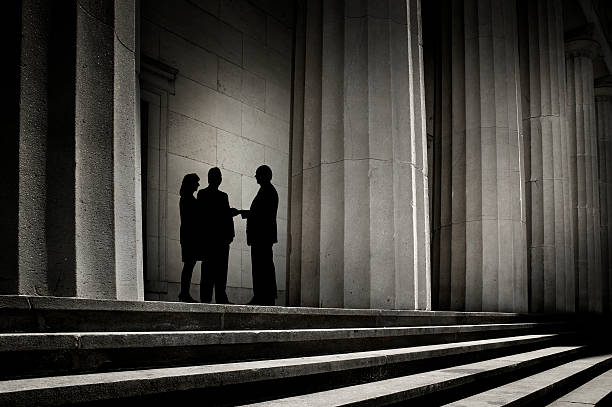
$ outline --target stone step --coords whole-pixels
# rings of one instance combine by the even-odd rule
[[[515,337],[362,352],[233,363],[70,375],[0,381],[0,405],[8,404],[17,406],[36,405],[58,405],[72,403],[84,403],[116,399],[162,401],[176,401],[178,392],[188,394],[198,390],[198,396],[214,405],[213,400],[226,402],[233,397],[239,399],[251,394],[240,386],[276,394],[299,389],[303,391],[317,382],[339,386],[354,380],[374,380],[416,371],[410,364],[418,364],[416,372],[436,367],[436,360],[456,361],[469,354],[479,355],[491,351],[512,348],[516,350],[523,345],[538,343],[542,347],[556,335],[528,335]],[[360,395],[374,394],[396,400],[399,395],[418,395],[441,387],[458,386],[462,384],[543,363],[566,358],[583,351],[583,346],[555,346],[460,366],[354,386],[273,402],[279,405],[330,405],[329,400],[340,400]],[[389,393],[382,396],[381,391]]]
[[[559,398],[548,405],[552,407],[583,407],[599,405],[612,405],[612,368],[597,376],[581,386]]]
[[[110,331],[138,331],[272,329],[340,328],[361,327],[421,326],[425,325],[482,324],[530,322],[572,321],[574,317],[570,315],[533,315],[509,313],[481,312],[419,311],[343,309],[321,308],[194,304],[144,301],[120,301],[51,297],[17,296],[0,296],[0,332],[75,332]]]
[[[567,387],[581,380],[599,369],[604,369],[612,366],[612,353],[584,357],[527,377],[445,405],[455,407],[474,407],[494,405],[498,406],[509,405],[518,406],[536,402],[547,396],[551,393]],[[610,375],[590,388],[608,384],[607,392],[612,391]],[[568,395],[568,400],[576,398]],[[599,387],[600,394],[603,389]]]
[[[292,357],[404,347],[437,343],[445,343],[533,333],[558,332],[561,327],[555,323],[521,323],[517,324],[490,324],[410,327],[281,330],[118,332],[26,333],[0,333],[0,359],[6,363],[0,364],[0,378],[34,377],[50,374],[69,374],[127,369],[176,366],[188,364],[221,363],[233,361]]]
[[[466,364],[383,380],[291,397],[250,404],[250,406],[270,406],[303,407],[363,405],[375,406],[399,403],[440,392],[455,390],[463,386],[471,385],[477,382],[481,383],[486,380],[493,380],[503,375],[515,374],[520,370],[531,368],[555,360],[561,360],[578,355],[587,348],[580,346],[557,346]]]

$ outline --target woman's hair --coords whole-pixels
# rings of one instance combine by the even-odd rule
[[[198,183],[200,179],[198,175],[194,173],[189,173],[191,174],[186,174],[183,179],[182,182],[180,190],[180,195],[181,197],[191,195],[193,191],[193,186],[194,186]]]

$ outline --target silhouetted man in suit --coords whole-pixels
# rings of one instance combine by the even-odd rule
[[[215,299],[217,304],[230,304],[226,294],[226,288],[228,268],[229,247],[235,235],[234,226],[232,217],[239,213],[237,209],[230,208],[227,194],[218,189],[222,181],[222,176],[219,168],[215,167],[208,171],[208,187],[200,190],[197,195],[197,200],[199,207],[201,223],[201,235],[203,244],[200,295],[202,303],[209,303],[212,299],[213,285],[215,289]]]
[[[246,232],[247,236],[247,244],[251,247],[252,275],[254,296],[249,305],[274,305],[277,293],[272,247],[277,241],[277,228],[276,219],[278,204],[278,193],[271,183],[272,171],[268,166],[263,165],[257,168],[255,176],[260,188],[249,209],[240,211],[243,218],[247,218]]]

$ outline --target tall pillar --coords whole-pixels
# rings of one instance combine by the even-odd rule
[[[601,295],[601,262],[599,196],[597,141],[594,98],[593,58],[597,48],[597,43],[589,39],[570,40],[566,45],[567,105],[570,165],[570,187],[573,205],[573,227],[575,242],[575,267],[577,279],[578,310],[600,312],[602,308]]]
[[[24,1],[21,6],[22,30],[20,63],[19,122],[18,131],[19,155],[12,171],[18,176],[16,213],[9,212],[17,220],[18,246],[14,254],[16,265],[0,286],[3,293],[18,294],[137,299],[142,297],[142,257],[138,239],[140,228],[138,221],[139,183],[135,101],[134,2],[83,3],[74,1],[42,3]]]
[[[367,1],[363,2],[311,0],[306,3],[303,115],[303,127],[294,121],[293,140],[292,209],[291,248],[292,266],[299,259],[300,296],[299,305],[375,308],[430,309],[429,247],[427,169],[420,17],[420,3],[416,0]],[[297,228],[294,219],[302,219]]]
[[[601,277],[603,310],[609,312],[612,308],[612,279],[609,272],[612,267],[612,151],[612,82],[608,81],[595,89],[595,101],[599,167],[598,175],[599,181],[599,198],[601,215],[600,219],[601,225],[600,235],[601,247],[601,267],[602,273]]]
[[[442,131],[436,131],[436,135],[441,137],[436,170],[443,189],[440,194],[439,252],[433,254],[439,257],[440,287],[449,286],[448,291],[440,291],[440,295],[450,296],[449,309],[473,311],[527,311],[527,282],[524,171],[524,158],[521,128],[521,108],[516,3],[512,1],[466,1],[445,2],[443,6],[449,16],[446,20],[450,27],[442,30],[442,49],[441,86],[450,88],[449,100],[440,102]]]
[[[527,230],[528,264],[530,279],[530,312],[574,311],[574,289],[573,245],[571,221],[571,198],[569,188],[569,164],[566,106],[565,63],[562,3],[552,0],[532,1],[520,1],[519,6],[519,20],[521,44],[521,74],[524,140],[525,145],[526,197],[528,219]]]

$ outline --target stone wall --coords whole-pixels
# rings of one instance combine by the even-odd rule
[[[142,96],[151,107],[147,125],[150,137],[148,145],[147,194],[147,276],[149,280],[146,299],[177,300],[181,269],[179,234],[179,189],[183,175],[194,172],[200,176],[201,189],[207,185],[207,170],[216,165],[222,170],[223,182],[220,189],[228,193],[231,207],[248,208],[258,189],[254,176],[257,167],[265,163],[273,169],[273,182],[279,194],[278,229],[279,243],[274,246],[274,257],[279,294],[278,305],[284,301],[287,241],[288,176],[290,133],[291,79],[294,16],[291,1],[192,1],[141,1],[141,70],[152,69],[144,65],[153,65],[167,80],[164,86],[141,80]],[[252,287],[250,254],[245,235],[245,221],[236,216],[234,222],[237,236],[231,246],[228,276],[228,294],[231,301],[242,303],[250,300]],[[192,297],[199,298],[200,266],[198,262],[192,280]]]

